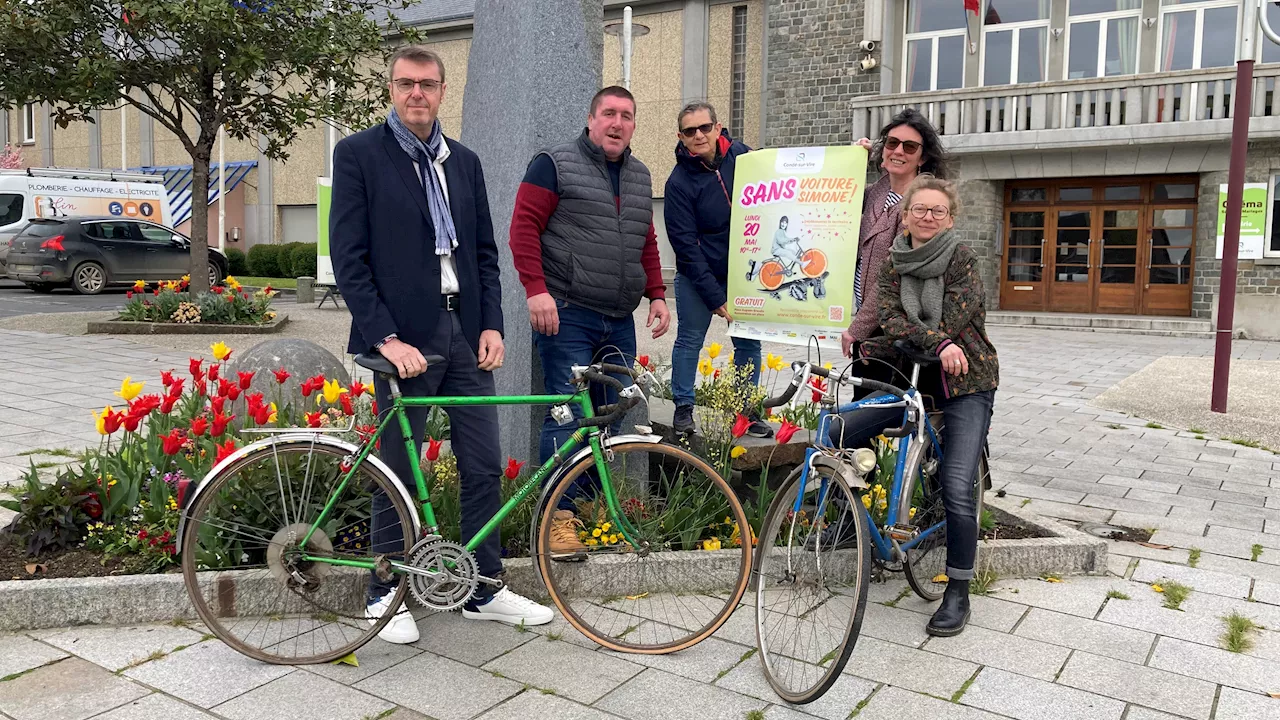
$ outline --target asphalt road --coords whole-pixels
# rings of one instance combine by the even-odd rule
[[[19,282],[7,279],[0,279],[0,319],[35,313],[96,311],[117,309],[123,306],[125,301],[125,288],[109,289],[97,296],[83,296],[70,289],[58,289],[50,294],[37,294]]]

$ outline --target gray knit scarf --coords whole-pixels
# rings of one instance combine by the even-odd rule
[[[431,218],[435,233],[435,255],[449,255],[457,244],[456,231],[447,201],[438,175],[433,165],[445,142],[438,118],[434,123],[429,140],[425,143],[411,132],[393,109],[387,118],[387,124],[402,149],[419,166],[420,178],[428,203]]]
[[[895,238],[891,248],[891,262],[901,278],[900,291],[903,308],[910,321],[927,329],[936,330],[941,319],[945,288],[944,276],[958,242],[952,229],[946,229],[914,250],[906,233]]]

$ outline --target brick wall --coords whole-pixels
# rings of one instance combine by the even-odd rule
[[[769,0],[767,4],[767,49],[766,124],[765,145],[770,147],[839,145],[853,142],[848,102],[855,96],[879,93],[879,69],[866,73],[860,69],[858,44],[863,38],[864,2],[881,0]]]
[[[1219,289],[1221,274],[1221,260],[1216,259],[1217,207],[1220,185],[1228,182],[1228,172],[1201,173],[1197,221],[1192,303],[1193,317],[1210,318],[1212,314],[1213,300]],[[1280,265],[1259,264],[1252,260],[1241,260],[1238,264],[1237,292],[1241,295],[1280,295]],[[1272,174],[1280,174],[1280,144],[1274,141],[1250,142],[1245,181],[1251,183],[1268,182]],[[1280,297],[1277,297],[1276,308],[1280,311]]]
[[[998,255],[1000,240],[997,230],[1003,214],[1003,201],[1004,183],[1000,180],[964,180],[962,161],[953,159],[951,164],[953,176],[957,179],[962,208],[956,223],[956,229],[962,242],[970,247],[978,257],[988,310],[998,309],[999,296],[999,271],[1001,259]]]

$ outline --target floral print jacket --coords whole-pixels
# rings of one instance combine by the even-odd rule
[[[933,368],[942,375],[941,381],[946,398],[996,389],[999,382],[999,365],[996,351],[985,330],[985,306],[983,285],[979,275],[976,254],[965,245],[961,244],[956,247],[944,277],[945,289],[942,318],[937,330],[928,330],[908,320],[901,301],[900,277],[891,262],[886,262],[878,283],[879,319],[885,334],[868,339],[860,345],[861,356],[894,360],[899,356],[892,346],[896,339],[907,339],[926,351],[939,355],[949,345],[958,344],[964,352],[969,364],[968,374],[958,375],[945,374],[938,365]]]

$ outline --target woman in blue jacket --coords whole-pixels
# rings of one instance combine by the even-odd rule
[[[738,141],[734,141],[717,121],[714,106],[702,101],[686,105],[678,115],[678,143],[675,150],[676,164],[666,184],[664,210],[666,231],[678,262],[675,283],[677,318],[677,336],[673,350],[672,391],[676,407],[672,429],[679,434],[696,431],[693,415],[694,385],[700,350],[713,315],[733,321],[727,302],[727,264],[733,178],[736,157],[752,149]],[[734,361],[736,366],[750,366],[750,382],[757,382],[761,350],[759,340],[733,337]],[[770,437],[773,433],[768,424],[756,419],[747,432],[755,437]]]

